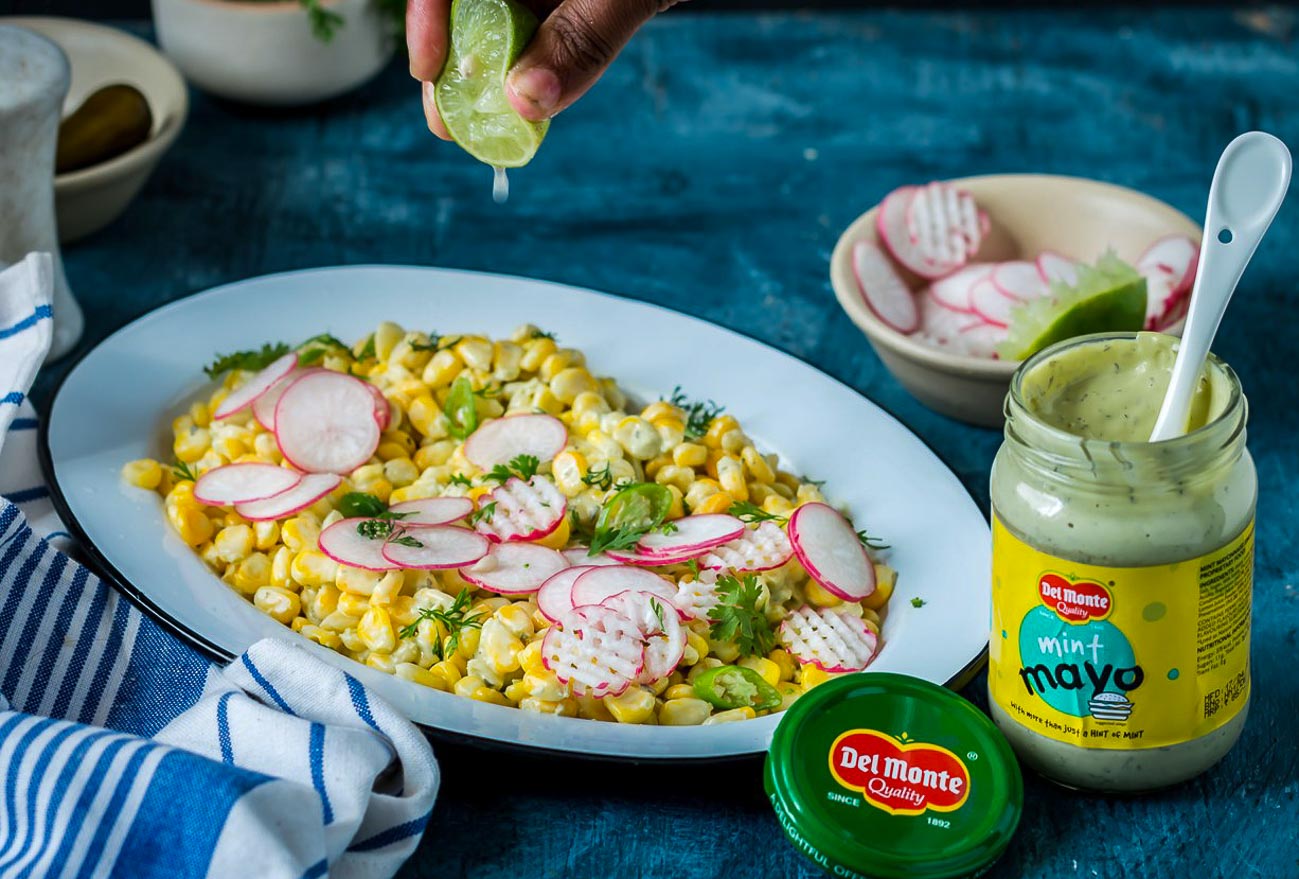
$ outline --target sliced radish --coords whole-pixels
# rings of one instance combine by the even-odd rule
[[[589,548],[584,546],[577,546],[563,550],[562,553],[568,562],[575,566],[617,566],[623,563],[602,553],[593,556],[589,555]]]
[[[282,356],[252,376],[228,394],[222,402],[213,410],[212,417],[219,420],[230,416],[240,411],[262,396],[296,367],[298,358],[297,354],[292,352]]]
[[[609,549],[605,553],[611,558],[620,563],[640,567],[657,567],[675,564],[681,564],[697,558],[702,555],[703,551],[687,551],[673,555],[656,554],[651,555],[622,550]]]
[[[575,580],[572,589],[572,601],[575,607],[601,603],[607,599],[624,591],[633,590],[653,593],[672,605],[677,589],[664,578],[639,568],[620,566],[616,567],[594,567]]]
[[[876,654],[878,639],[861,618],[846,612],[802,606],[792,611],[780,625],[779,638],[788,651],[801,663],[814,665],[827,672],[836,673],[862,670],[867,667]]]
[[[478,531],[494,542],[538,540],[553,532],[565,518],[568,500],[548,478],[534,475],[527,483],[515,476],[480,500],[480,510],[493,504],[491,513],[478,520],[475,526]]]
[[[1170,275],[1157,271],[1145,275],[1147,287],[1147,306],[1144,327],[1150,330],[1158,329],[1163,322],[1178,298],[1174,291],[1175,279]]]
[[[237,504],[234,511],[246,519],[254,521],[277,520],[291,515],[315,503],[336,489],[341,483],[341,477],[335,474],[305,474],[297,485],[286,491],[262,500]]]
[[[385,557],[383,553],[386,541],[382,538],[369,538],[360,533],[359,526],[370,520],[362,517],[339,520],[321,531],[318,541],[320,551],[341,564],[373,571],[393,570],[399,566]]]
[[[922,277],[929,278],[941,277],[947,271],[937,270],[926,262],[918,251],[909,231],[909,208],[918,188],[913,186],[903,186],[888,194],[881,203],[877,213],[876,222],[878,237],[891,256],[904,268]]]
[[[1078,265],[1074,260],[1052,251],[1044,251],[1039,256],[1036,262],[1037,269],[1042,279],[1049,285],[1057,282],[1072,287],[1077,283],[1078,275]]]
[[[742,536],[715,548],[699,560],[702,568],[717,570],[742,571],[762,571],[778,567],[789,561],[794,552],[784,529],[769,520],[753,528],[748,528]]]
[[[380,390],[374,385],[367,382],[367,387],[374,398],[374,417],[381,431],[386,431],[390,425],[391,419],[391,415],[389,402]]]
[[[348,473],[366,463],[377,449],[381,432],[374,415],[374,400],[367,384],[355,378],[326,370],[315,370],[301,376],[282,394],[276,409],[276,437],[281,452],[289,463],[307,472]]]
[[[908,233],[916,253],[927,267],[941,276],[950,273],[966,263],[980,248],[985,228],[985,221],[972,195],[949,184],[941,182],[933,182],[916,190],[908,205],[907,218]]]
[[[697,577],[688,576],[680,580],[678,584],[677,595],[674,602],[680,614],[687,619],[706,619],[709,611],[718,605],[720,601],[716,588],[718,572],[713,570],[701,570]]]
[[[464,443],[464,455],[475,465],[484,470],[489,470],[499,464],[505,464],[519,455],[532,455],[544,463],[552,459],[564,448],[567,441],[567,431],[562,422],[553,416],[540,414],[522,414],[493,419],[479,426]]]
[[[949,276],[936,281],[929,287],[930,295],[937,304],[960,313],[973,314],[974,310],[971,304],[971,292],[973,287],[990,276],[993,267],[983,264],[975,264],[961,269]]]
[[[922,318],[921,329],[917,335],[940,346],[947,346],[953,338],[969,327],[979,326],[985,323],[981,318],[972,313],[962,313],[939,305],[932,295],[931,291],[922,291],[917,298]]]
[[[577,578],[592,567],[579,565],[561,571],[548,578],[537,591],[536,600],[539,611],[551,622],[555,622],[574,607],[572,600],[572,587]]]
[[[919,325],[919,315],[913,295],[890,261],[879,248],[869,242],[861,241],[855,244],[853,250],[853,267],[862,297],[869,309],[884,323],[901,333],[912,333]]]
[[[1167,275],[1172,281],[1171,290],[1177,292],[1184,287],[1189,289],[1198,265],[1199,247],[1191,238],[1183,235],[1170,235],[1155,241],[1137,260],[1135,267],[1139,273],[1149,276],[1157,272]]]
[[[193,488],[193,497],[206,505],[221,506],[263,500],[287,491],[298,485],[302,479],[302,474],[273,464],[257,463],[240,463],[220,466],[206,472],[197,479]]]
[[[676,555],[685,552],[701,552],[741,535],[746,525],[736,517],[724,514],[700,514],[672,520],[673,530],[669,533],[653,532],[642,538],[637,545],[638,552],[647,555]]]
[[[636,591],[626,591],[605,600],[601,605],[621,613],[636,625],[643,641],[643,668],[636,682],[643,684],[651,684],[670,675],[681,661],[686,643],[686,634],[673,605],[653,594]]]
[[[295,368],[254,400],[252,406],[252,411],[255,418],[266,430],[274,432],[275,428],[275,410],[283,393],[296,379],[312,370]]]
[[[621,694],[637,680],[643,670],[644,648],[638,626],[624,615],[612,609],[596,605],[576,608],[566,613],[547,630],[542,643],[542,663],[576,695],[601,696]]]
[[[474,503],[467,498],[455,497],[434,497],[401,502],[393,505],[388,509],[391,513],[402,514],[400,519],[402,526],[424,526],[449,524],[464,518],[474,510]]]
[[[490,551],[474,564],[460,570],[461,576],[467,581],[486,590],[506,595],[519,595],[534,593],[552,576],[570,566],[560,553],[550,548],[528,543],[503,543],[494,545]]]
[[[1009,261],[997,265],[991,276],[994,284],[1006,295],[1021,301],[1029,301],[1048,295],[1051,290],[1034,263],[1022,261]]]
[[[382,546],[382,557],[399,567],[430,570],[461,567],[475,563],[487,554],[492,544],[484,537],[468,529],[447,525],[410,527],[402,525],[400,538],[413,540],[418,546],[403,541],[389,541]]]
[[[1004,293],[989,277],[975,284],[970,293],[970,302],[976,314],[986,322],[1002,328],[1008,327],[1012,308],[1020,302]]]
[[[965,356],[998,359],[997,348],[1007,337],[1008,328],[987,322],[981,323],[963,328],[949,343],[949,350]]]
[[[860,601],[874,592],[876,585],[874,565],[849,522],[829,505],[822,503],[809,503],[801,506],[791,515],[788,526],[789,538],[794,551],[807,573],[826,590],[846,601]]]

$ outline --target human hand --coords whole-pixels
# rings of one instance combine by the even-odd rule
[[[505,92],[515,110],[523,117],[537,122],[552,117],[582,96],[595,82],[642,24],[681,0],[519,0],[542,19],[538,31],[507,77]],[[447,50],[450,0],[408,0],[406,26],[411,75],[422,82],[424,112],[431,132],[445,140],[451,139],[434,103],[432,83],[442,70]]]

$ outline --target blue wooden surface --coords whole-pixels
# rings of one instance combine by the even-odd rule
[[[414,86],[396,66],[363,91],[325,106],[289,113],[255,112],[196,96],[190,124],[130,213],[108,230],[66,252],[68,274],[89,318],[86,345],[151,308],[209,286],[267,272],[336,263],[393,262],[493,270],[558,280],[653,301],[732,327],[805,358],[892,410],[943,455],[982,503],[998,433],[961,426],[921,408],[889,377],[830,295],[825,264],[839,230],[896,184],[980,172],[1034,170],[1094,176],[1140,188],[1199,216],[1216,154],[1237,131],[1262,126],[1299,147],[1299,57],[1290,13],[1160,10],[1139,12],[706,16],[667,15],[645,31],[588,99],[558,120],[535,163],[513,176],[513,196],[505,207],[490,202],[490,172],[426,134]],[[995,876],[1299,877],[1299,697],[1294,488],[1299,475],[1299,418],[1291,357],[1299,309],[1295,280],[1296,204],[1283,211],[1247,276],[1216,348],[1240,372],[1253,404],[1250,439],[1261,481],[1253,659],[1254,709],[1242,742],[1216,770],[1175,790],[1137,800],[1070,794],[1029,778],[1024,823]],[[425,840],[403,877],[588,875],[811,876],[812,870],[782,838],[762,798],[757,762],[673,770],[579,765],[438,746],[447,779]],[[60,370],[52,368],[40,380],[38,403]],[[982,676],[965,693],[982,702]]]

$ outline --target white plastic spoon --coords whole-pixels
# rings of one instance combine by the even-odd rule
[[[1256,130],[1238,136],[1225,148],[1213,177],[1204,227],[1205,231],[1187,319],[1167,392],[1150,439],[1153,443],[1185,434],[1194,390],[1222,318],[1244,270],[1285,197],[1291,177],[1292,163],[1290,151],[1278,138]]]

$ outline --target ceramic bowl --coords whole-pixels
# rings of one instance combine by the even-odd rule
[[[361,85],[379,72],[392,55],[395,45],[388,23],[377,13],[371,0],[321,0],[322,8],[344,19],[327,42],[313,32],[310,16],[299,1],[251,2],[246,0],[151,0],[159,44],[195,85],[209,93],[244,103],[279,106],[305,105],[334,97]]]
[[[153,127],[148,139],[124,153],[101,163],[54,177],[56,210],[60,241],[68,243],[97,231],[118,217],[138,193],[161,158],[182,130],[188,111],[188,94],[177,69],[150,44],[115,28],[76,19],[48,17],[4,17],[0,22],[30,29],[58,44],[70,60],[71,85],[64,107],[65,116],[75,110],[89,94],[108,84],[124,83],[136,87],[145,95],[153,115]]]
[[[1200,242],[1203,232],[1198,224],[1166,203],[1130,189],[1094,180],[1051,175],[1015,174],[963,178],[949,181],[970,192],[991,217],[992,228],[978,256],[978,261],[999,261],[1023,257],[1031,258],[1048,249],[1089,263],[1110,247],[1122,259],[1133,263],[1157,238],[1180,233]],[[1003,402],[1018,362],[963,356],[927,345],[886,325],[865,305],[851,265],[851,249],[858,240],[878,243],[876,224],[878,205],[855,220],[841,236],[833,252],[830,267],[832,285],[840,305],[863,333],[887,368],[910,393],[933,410],[965,422],[994,428],[1003,424]]]

